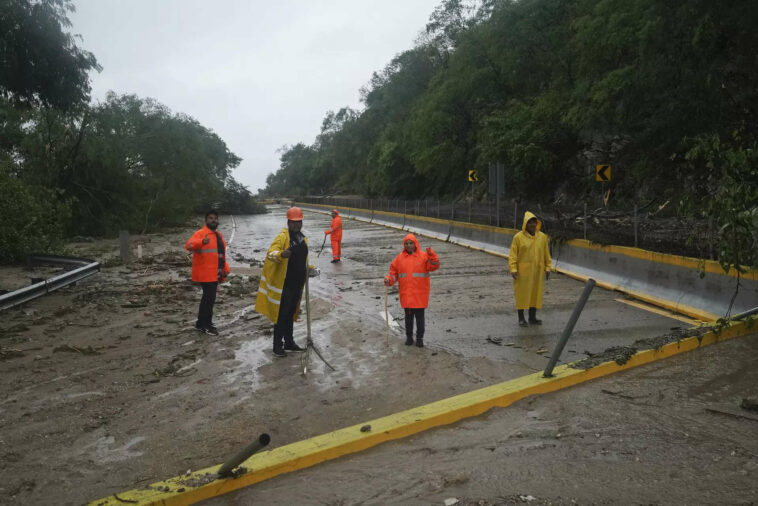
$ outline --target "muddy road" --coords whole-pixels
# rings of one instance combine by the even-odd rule
[[[758,374],[752,362],[758,354],[758,334],[712,346],[547,395],[525,399],[503,409],[495,409],[488,414],[383,445],[310,468],[269,480],[204,503],[210,506],[263,504],[382,505],[442,505],[446,499],[457,498],[459,506],[522,505],[753,505],[758,499],[758,414],[739,409],[742,397],[757,394]],[[722,413],[742,413],[752,419],[734,417]]]
[[[274,447],[542,369],[583,285],[555,274],[546,285],[544,326],[518,328],[506,260],[422,237],[422,247],[432,246],[440,255],[442,266],[433,276],[425,349],[404,346],[403,321],[393,322],[390,347],[385,344],[384,287],[380,280],[401,248],[404,233],[346,219],[342,264],[331,265],[329,247],[316,259],[329,216],[306,212],[304,232],[311,238],[311,261],[322,268],[322,276],[311,280],[314,339],[338,371],[332,372],[314,358],[308,377],[301,376],[298,357],[275,359],[271,353],[271,324],[251,310],[267,245],[285,224],[284,208],[275,208],[265,216],[237,217],[234,231],[229,217],[222,217],[221,231],[233,241],[230,248],[233,277],[220,291],[215,320],[222,335],[213,338],[192,330],[201,290],[189,282],[189,266],[182,247],[192,228],[144,238],[145,259],[122,266],[116,259],[117,241],[97,241],[70,245],[74,254],[100,259],[105,265],[100,275],[1,315],[0,350],[18,350],[0,359],[0,468],[5,479],[0,484],[0,504],[77,504],[221,462],[262,431],[271,434]],[[625,304],[617,293],[595,289],[563,359],[576,360],[590,353],[666,332],[685,323]],[[295,324],[297,342],[305,342],[305,321]],[[391,314],[401,317],[396,293],[390,293]],[[19,279],[19,274],[2,271],[0,279]],[[502,346],[487,342],[487,337],[502,337]]]

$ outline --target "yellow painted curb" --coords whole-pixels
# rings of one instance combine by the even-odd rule
[[[755,332],[752,326],[741,321],[730,324],[719,332],[709,331],[700,338],[694,337],[636,353],[623,365],[610,361],[587,370],[570,368],[568,364],[556,368],[552,378],[543,378],[541,373],[532,374],[370,421],[256,454],[242,464],[248,471],[237,478],[225,479],[214,479],[219,466],[210,467],[191,474],[154,483],[143,489],[133,490],[91,502],[90,506],[122,506],[126,503],[145,505],[186,505],[227,493],[285,473],[294,471],[372,447],[384,442],[402,438],[432,428],[482,414],[494,407],[505,407],[525,397],[552,392],[617,372],[649,363],[714,343]],[[361,432],[363,425],[370,425],[370,432]]]

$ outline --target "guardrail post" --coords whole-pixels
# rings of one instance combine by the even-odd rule
[[[496,188],[496,226],[500,228],[500,195],[499,190],[498,192]]]
[[[713,220],[712,216],[709,216],[708,221],[708,233],[709,255],[709,259],[713,260],[714,258],[713,245]]]
[[[518,229],[522,228],[518,226],[518,203],[515,199],[514,202],[514,229],[520,230]]]
[[[587,238],[587,205],[585,201],[584,206],[583,229],[583,233],[584,239],[585,241]]]
[[[543,377],[552,377],[552,373],[581,313],[596,283],[595,279],[588,279],[586,283],[583,291],[562,334],[544,371]]]
[[[634,228],[634,247],[638,247],[638,207],[636,203],[634,206],[633,222]]]

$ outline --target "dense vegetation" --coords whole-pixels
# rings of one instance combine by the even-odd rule
[[[0,262],[20,259],[31,251],[54,251],[68,234],[95,236],[112,234],[121,228],[143,233],[162,226],[183,224],[191,214],[213,205],[229,212],[244,213],[260,212],[249,191],[233,178],[230,171],[241,162],[217,135],[187,115],[173,113],[160,103],[132,95],[109,94],[103,103],[89,104],[89,72],[100,70],[94,55],[77,47],[74,38],[65,31],[70,25],[66,14],[73,8],[69,0],[0,0],[0,189]]]
[[[267,195],[347,193],[371,196],[418,198],[459,196],[466,187],[466,169],[476,168],[486,175],[489,162],[500,161],[505,165],[508,196],[546,202],[583,198],[599,187],[594,181],[594,164],[613,163],[612,189],[616,205],[653,199],[680,203],[679,209],[700,217],[705,211],[736,235],[745,255],[731,259],[753,266],[758,258],[743,246],[758,250],[758,183],[755,148],[758,131],[758,10],[750,0],[690,0],[682,3],[651,0],[487,0],[481,1],[442,0],[415,46],[397,56],[380,72],[375,73],[362,91],[363,107],[359,112],[348,108],[326,114],[320,134],[312,145],[298,144],[283,149],[280,169],[268,178]]]

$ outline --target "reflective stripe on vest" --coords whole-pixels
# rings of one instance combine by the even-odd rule
[[[268,301],[276,305],[280,305],[280,301],[274,299],[269,296],[267,291],[262,287],[259,287],[259,288],[258,292],[262,294],[266,297]]]
[[[198,253],[218,253],[218,249],[216,248],[212,248],[214,249],[201,249],[194,252]],[[223,255],[222,256],[223,258]]]
[[[267,289],[282,295],[282,290],[277,288],[269,283],[267,279],[263,276],[261,278],[262,283],[266,285]]]
[[[412,277],[430,277],[430,274],[428,273],[412,273]]]
[[[398,278],[403,278],[407,276],[407,274],[405,273],[400,273],[402,274],[398,274]]]

